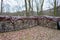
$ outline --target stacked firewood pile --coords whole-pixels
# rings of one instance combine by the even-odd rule
[[[55,28],[57,20],[58,21],[60,21],[60,18],[59,17],[55,17],[43,16],[32,16],[28,17],[18,16],[0,16],[0,32],[5,32],[17,30],[28,28],[33,27],[39,25],[45,27]]]

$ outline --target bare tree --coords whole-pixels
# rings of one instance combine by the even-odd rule
[[[26,16],[29,16],[29,14],[31,6],[30,0],[25,0],[25,4],[26,12]],[[29,9],[28,7],[29,5]]]
[[[29,12],[31,8],[31,2],[32,1],[28,0],[29,6]]]
[[[3,11],[3,0],[1,0],[1,15]]]
[[[49,4],[54,8],[54,13],[53,11],[55,17],[57,15],[58,7],[57,9],[58,3],[58,1],[57,0],[53,0],[53,2]]]
[[[28,16],[27,9],[27,0],[25,0],[25,6],[26,12],[26,16]]]
[[[38,2],[35,0],[37,10],[37,14],[40,16],[42,14],[43,8],[44,0],[38,0],[39,1],[41,2]]]
[[[29,3],[28,7],[29,5],[28,12],[28,16],[30,16],[31,6],[31,0],[28,0],[28,5]]]
[[[57,8],[56,4],[56,0],[54,0],[54,15],[56,16],[57,11],[56,8]]]
[[[39,15],[39,2],[38,4],[37,0],[35,0],[36,7],[37,11],[37,15]]]
[[[32,15],[34,15],[33,12],[33,0],[31,0],[31,9]]]
[[[40,14],[42,14],[43,8],[44,0],[41,0],[43,1],[39,0],[42,2],[40,3],[41,5],[41,9]]]
[[[58,10],[59,12],[58,8],[59,9],[58,5],[59,7],[59,1],[58,0],[54,0],[54,15],[57,16],[58,14]]]
[[[51,13],[51,9],[49,8],[51,8],[49,4],[48,6],[49,10],[49,13]],[[48,0],[48,1],[50,5],[50,0]]]
[[[33,0],[32,1],[32,12],[33,10]]]

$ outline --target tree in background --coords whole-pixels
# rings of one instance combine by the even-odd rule
[[[28,0],[28,16],[30,16],[31,8],[31,0]]]
[[[3,0],[1,0],[1,15],[3,11]]]
[[[32,15],[33,15],[33,1],[35,0],[28,0],[28,10],[29,16]]]
[[[44,0],[42,0],[40,4],[41,4],[41,9],[40,14],[43,14],[42,10],[43,12],[43,8]]]
[[[59,9],[58,11],[59,7],[59,4],[60,6],[59,1],[57,1],[57,5],[56,3],[57,7],[57,10],[56,8],[57,12],[58,13],[59,13]],[[59,15],[60,14],[58,14],[58,15]]]
[[[26,12],[26,16],[29,16],[31,11],[33,11],[33,0],[25,0],[25,4]],[[36,8],[37,12],[37,16],[38,15],[42,14],[43,8],[44,0],[35,0]],[[39,1],[41,2],[38,2]]]
[[[30,9],[32,10],[29,10],[33,13],[30,15],[34,15],[33,12],[33,0],[31,0],[30,4],[31,2],[31,5]]]
[[[56,16],[57,11],[56,8],[57,8],[56,4],[56,0],[54,0],[54,15]]]
[[[27,0],[25,0],[25,6],[26,12],[26,16],[28,16],[27,9]]]
[[[26,12],[26,16],[29,16],[29,14],[31,7],[31,1],[29,0],[25,0],[25,4]]]
[[[39,2],[38,4],[37,0],[35,0],[36,7],[37,13],[38,16],[39,14]]]
[[[50,1],[49,4],[50,2],[50,7],[51,5],[54,9],[54,13],[53,11],[54,15],[55,16],[56,16],[58,12],[58,1],[57,0],[53,0],[52,4]]]
[[[39,0],[37,1],[37,0],[35,0],[35,3],[36,3],[37,13],[40,16],[42,14],[42,11],[43,11],[43,4],[44,4],[44,0]],[[39,2],[38,2],[39,1]]]
[[[50,6],[50,0],[48,0],[49,3],[48,8],[52,8]],[[51,9],[49,9],[49,15],[51,13]]]
[[[32,1],[28,0],[29,6],[29,12],[31,8],[31,2]]]
[[[33,0],[32,1],[32,12],[33,10]]]
[[[59,4],[57,3],[60,3],[56,0],[54,0],[54,16],[57,16],[58,10],[59,6],[58,8]]]

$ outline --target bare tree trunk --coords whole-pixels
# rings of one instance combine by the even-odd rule
[[[30,1],[31,0],[28,0],[29,4],[29,12],[31,7]]]
[[[36,8],[37,8],[37,15],[39,15],[38,9],[39,11],[38,4]]]
[[[33,12],[33,0],[31,2],[31,9],[32,15],[34,15]]]
[[[57,0],[53,0],[55,1],[53,3],[49,3],[54,7],[53,15],[56,16],[57,16],[57,11],[58,7],[57,9],[58,4],[56,3],[58,3]]]
[[[44,0],[43,0],[41,5],[41,9],[40,14],[42,14],[43,8]]]
[[[3,11],[3,0],[1,0],[1,15]]]
[[[37,5],[39,5],[36,0],[35,0],[37,12],[37,15],[39,15],[39,11],[38,13],[39,9],[39,6]]]
[[[29,12],[28,16],[30,13],[30,9],[31,5],[30,4],[30,0],[28,0],[29,5],[28,14]]]
[[[57,13],[56,6],[56,0],[54,0],[54,16],[56,16],[56,11]]]
[[[27,10],[27,1],[25,0],[25,5],[26,13],[26,17],[28,15]]]
[[[33,0],[32,1],[32,12],[33,10]]]
[[[50,5],[49,5],[48,9],[49,7],[49,16],[51,13]],[[50,1],[48,0],[49,4],[50,4]]]
[[[30,9],[31,11],[31,0],[28,0],[29,7],[28,12],[28,16],[30,16],[30,11],[31,13]]]

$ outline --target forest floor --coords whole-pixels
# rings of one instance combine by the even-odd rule
[[[60,30],[48,28],[46,27],[36,26],[36,27],[25,29],[19,31],[9,32],[4,33],[0,33],[0,40],[60,40]]]

